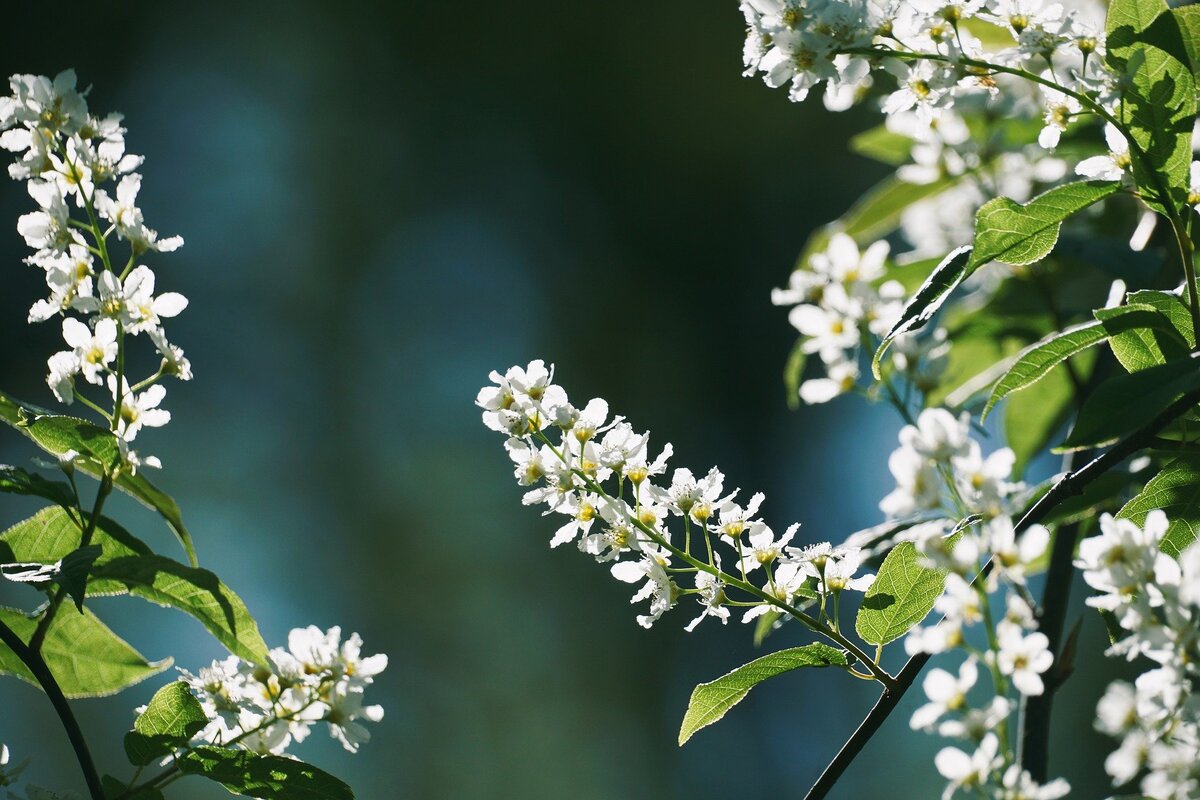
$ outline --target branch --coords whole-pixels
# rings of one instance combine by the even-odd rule
[[[92,800],[105,800],[105,796],[97,770],[80,727],[59,685],[40,654],[30,649],[12,629],[0,620],[0,641],[14,652],[31,672],[51,702],[66,732],[84,775]]]
[[[1046,518],[1051,511],[1066,499],[1079,494],[1091,482],[1148,444],[1167,425],[1200,402],[1200,389],[1185,395],[1174,402],[1149,423],[1082,467],[1063,476],[1021,517],[1014,530],[1019,533]],[[822,800],[884,722],[923,669],[932,654],[920,653],[911,657],[896,677],[894,689],[886,690],[825,770],[806,796],[804,800]],[[975,580],[985,577],[991,568],[990,560]]]

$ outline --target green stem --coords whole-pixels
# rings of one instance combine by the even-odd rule
[[[722,583],[758,598],[793,617],[812,630],[828,638],[848,651],[868,668],[874,677],[890,692],[895,686],[894,678],[879,666],[860,648],[837,631],[823,625],[817,620],[797,608],[749,583],[695,558],[672,544],[666,537],[636,518],[630,518],[633,525],[650,538],[653,542],[696,569],[717,577]],[[569,461],[555,445],[539,430],[535,434],[565,464],[581,479],[589,490],[606,499],[611,499],[602,486],[586,473],[571,466]]]

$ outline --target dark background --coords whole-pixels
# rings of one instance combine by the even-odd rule
[[[345,755],[320,731],[296,752],[352,782],[361,798],[472,798],[799,797],[872,702],[873,690],[836,674],[791,675],[761,688],[719,725],[677,749],[675,737],[690,688],[755,656],[745,627],[682,629],[693,609],[678,609],[648,633],[635,624],[629,589],[576,551],[546,547],[556,523],[521,505],[499,437],[483,428],[472,402],[488,371],[539,357],[558,363],[560,381],[578,401],[600,394],[635,424],[676,445],[675,466],[723,467],[729,484],[767,492],[766,516],[778,530],[799,518],[804,541],[835,539],[880,519],[875,503],[892,485],[885,466],[899,422],[856,399],[788,413],[779,375],[792,339],[785,312],[768,304],[811,228],[840,214],[883,170],[844,151],[847,137],[876,123],[867,111],[835,115],[739,76],[743,26],[735,2],[643,4],[257,3],[251,11],[218,4],[131,3],[10,8],[0,41],[4,74],[76,68],[95,112],[124,111],[131,151],[147,155],[141,204],[151,227],[187,239],[182,251],[149,259],[162,289],[185,292],[192,304],[168,329],[194,362],[196,381],[168,386],[172,425],[137,439],[167,465],[154,479],[179,499],[202,556],[252,607],[270,644],[282,644],[291,626],[343,624],[392,661],[368,697],[388,711],[360,756]],[[1,387],[31,402],[50,403],[43,362],[58,346],[56,325],[26,326],[25,311],[43,289],[14,223],[32,204],[19,183],[0,188]],[[930,759],[937,741],[907,732],[916,690],[838,789],[837,797],[931,797],[939,790]],[[10,679],[0,686],[0,740],[35,760],[28,775],[54,787],[78,786],[75,768],[44,698]],[[222,652],[192,621],[134,600],[107,600],[94,608],[145,653],[194,670]],[[1060,767],[1093,797],[1104,789],[1090,721],[1097,688],[1082,687],[1059,707]],[[78,704],[102,766],[125,776],[119,735],[165,675],[116,698]],[[166,551],[174,546],[157,518],[127,503],[109,508]],[[0,438],[0,460],[28,464],[31,449],[13,433]],[[190,780],[171,789],[177,798],[225,797],[223,790]],[[5,525],[33,508],[5,499]],[[789,630],[773,646],[804,641]],[[7,602],[34,603],[18,589]]]

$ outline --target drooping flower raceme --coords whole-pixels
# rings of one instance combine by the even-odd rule
[[[476,399],[486,427],[506,435],[505,447],[514,466],[514,477],[525,490],[524,503],[567,518],[550,539],[553,547],[570,544],[608,566],[616,579],[638,586],[632,602],[649,602],[648,612],[638,616],[638,623],[647,628],[683,599],[691,598],[700,609],[686,629],[693,630],[703,619],[730,620],[733,606],[744,607],[743,622],[755,619],[770,611],[795,611],[816,601],[822,605],[818,622],[824,621],[824,600],[845,591],[866,591],[873,576],[859,574],[861,554],[854,548],[835,548],[827,544],[802,549],[790,546],[797,524],[777,536],[757,514],[765,497],[757,493],[741,504],[738,490],[728,490],[724,475],[715,467],[699,476],[686,468],[677,468],[667,477],[667,463],[673,452],[669,443],[655,456],[648,433],[638,432],[621,417],[609,417],[607,403],[596,398],[579,410],[553,380],[553,369],[540,360],[491,374],[492,385],[483,388]]]
[[[17,229],[34,252],[25,261],[44,271],[48,294],[29,309],[30,323],[60,318],[66,349],[49,357],[47,383],[58,401],[69,404],[79,400],[103,416],[103,422],[119,438],[125,468],[135,470],[140,465],[159,466],[154,456],[140,456],[127,447],[141,429],[165,424],[170,414],[159,407],[166,390],[160,381],[168,375],[188,381],[192,369],[182,350],[168,340],[163,323],[185,309],[188,300],[177,292],[155,293],[155,272],[139,261],[146,255],[173,251],[183,244],[180,236],[163,237],[147,226],[136,202],[141,185],[141,157],[126,152],[121,115],[96,116],[89,110],[85,91],[79,91],[73,70],[55,76],[15,75],[10,79],[11,94],[0,99],[0,146],[14,154],[9,176],[24,182],[38,209],[19,218]],[[129,338],[143,335],[162,360],[155,373],[135,381],[126,369],[133,362]],[[98,403],[89,398],[88,384],[101,387]],[[117,258],[117,242],[124,242],[127,257]]]
[[[192,673],[180,670],[211,722],[196,735],[194,742],[228,746],[234,745],[262,754],[284,754],[292,744],[305,740],[314,725],[325,723],[331,736],[352,753],[370,739],[370,730],[362,723],[382,720],[382,706],[363,704],[365,690],[387,666],[387,655],[362,656],[362,641],[356,633],[343,641],[338,626],[325,631],[312,626],[291,630],[287,648],[272,648],[270,669],[260,668],[232,656]]]

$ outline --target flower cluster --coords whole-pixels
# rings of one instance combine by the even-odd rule
[[[922,411],[913,424],[906,425],[899,433],[900,446],[888,457],[889,469],[896,481],[896,488],[880,501],[880,509],[892,520],[910,518],[921,514],[942,516],[956,521],[975,515],[990,520],[1010,519],[1025,491],[1025,484],[1010,480],[1015,458],[1012,449],[1002,448],[984,457],[980,443],[971,436],[969,415],[964,413],[956,417],[946,409],[930,408]]]
[[[283,754],[292,743],[304,741],[314,724],[327,723],[331,735],[352,753],[371,737],[362,721],[377,722],[384,716],[381,705],[363,705],[364,691],[387,666],[387,655],[361,656],[362,641],[356,633],[343,641],[338,626],[324,632],[314,626],[291,630],[287,648],[271,649],[269,668],[246,663],[234,655],[192,673],[180,671],[195,694],[211,722],[196,737],[196,742],[240,747],[262,754]]]
[[[1080,543],[1077,565],[1095,594],[1086,603],[1113,615],[1124,635],[1109,651],[1132,659],[1144,657],[1156,666],[1140,674],[1134,683],[1112,682],[1097,707],[1096,729],[1121,741],[1104,765],[1115,785],[1125,785],[1141,774],[1140,793],[1154,800],[1179,800],[1200,796],[1200,699],[1195,692],[1200,686],[1200,542],[1189,545],[1175,560],[1160,549],[1170,524],[1164,512],[1156,510],[1147,514],[1143,526],[1107,515],[1100,517],[1100,535]]]
[[[1061,780],[1040,787],[1022,770],[1006,736],[1008,721],[1018,705],[1014,698],[1044,693],[1044,675],[1054,662],[1047,637],[1036,630],[1033,603],[1027,587],[1027,574],[1046,551],[1050,531],[1039,525],[1017,534],[1011,517],[1023,485],[1009,481],[1013,460],[1012,450],[1002,449],[986,457],[970,434],[969,417],[938,408],[925,410],[900,432],[900,445],[888,461],[898,487],[879,504],[891,520],[918,520],[898,536],[912,541],[931,565],[946,570],[945,590],[933,604],[942,621],[912,630],[904,640],[908,654],[958,652],[966,655],[955,674],[939,667],[928,674],[922,683],[928,702],[913,713],[911,727],[965,742],[968,749],[949,746],[940,751],[935,764],[947,782],[946,797],[961,789],[991,789],[989,796],[1045,798],[1063,797],[1069,787]],[[989,695],[984,702],[967,702],[970,692]],[[990,687],[979,683],[981,668],[990,673]],[[987,644],[979,649],[972,631],[981,631]],[[994,602],[1004,611],[998,620],[991,614]],[[978,577],[990,559],[991,567],[987,578]]]
[[[648,612],[637,618],[647,628],[683,597],[690,596],[701,606],[699,615],[686,627],[690,631],[706,617],[728,622],[731,604],[747,608],[742,621],[751,621],[771,611],[789,611],[819,601],[824,620],[826,597],[836,598],[843,590],[866,591],[874,576],[857,574],[865,554],[855,548],[832,548],[828,543],[802,547],[791,546],[798,524],[777,535],[757,514],[765,496],[758,492],[742,504],[738,490],[726,491],[724,475],[715,467],[699,478],[689,468],[676,468],[667,481],[667,463],[673,451],[668,443],[656,457],[651,455],[648,433],[638,433],[620,417],[609,418],[607,402],[594,398],[581,409],[571,404],[564,389],[553,383],[553,370],[540,361],[489,376],[494,384],[481,389],[476,400],[487,428],[507,435],[505,447],[513,463],[516,481],[527,489],[523,502],[568,518],[551,539],[552,547],[574,542],[580,550],[601,562],[610,562],[614,578],[639,586],[632,602],[650,601]],[[722,561],[733,563],[731,570],[722,570]],[[676,583],[688,576],[691,586]]]
[[[741,6],[747,25],[747,37],[743,57],[746,76],[761,74],[769,87],[789,86],[790,99],[802,101],[815,86],[825,83],[825,104],[833,111],[853,106],[873,83],[873,74],[889,73],[897,87],[882,100],[885,114],[914,110],[929,120],[964,98],[997,93],[997,81],[988,64],[1040,74],[1051,64],[1051,78],[1108,99],[1114,80],[1103,63],[1104,43],[1096,5],[1080,3],[1069,11],[1061,4],[1036,0],[895,0],[886,3],[867,0],[743,0]],[[972,18],[1008,30],[1011,46],[991,50],[970,32]],[[1062,129],[1078,110],[1058,94],[1046,96],[1046,127]]]
[[[853,238],[837,231],[830,238],[826,250],[812,255],[807,264],[792,273],[787,287],[773,290],[771,298],[774,305],[791,306],[789,321],[801,334],[801,347],[804,353],[818,355],[824,367],[825,376],[806,380],[799,386],[800,398],[807,403],[821,403],[854,389],[860,376],[859,359],[863,344],[872,336],[883,337],[899,317],[906,292],[898,281],[884,279],[889,244],[880,240],[861,253]]]
[[[155,273],[138,261],[150,252],[170,252],[183,244],[179,237],[163,237],[147,226],[137,203],[142,157],[127,153],[120,114],[98,117],[89,111],[84,92],[77,89],[74,71],[65,71],[54,77],[15,74],[10,80],[11,95],[0,99],[0,146],[16,155],[8,170],[12,178],[24,181],[38,209],[19,218],[18,230],[34,253],[26,261],[44,272],[49,295],[29,309],[30,323],[60,318],[66,348],[49,358],[47,383],[59,401],[70,404],[77,398],[101,414],[116,436],[131,470],[140,465],[160,466],[154,457],[140,458],[128,448],[142,428],[163,426],[171,415],[160,407],[166,391],[159,381],[169,375],[188,381],[192,369],[182,350],[168,341],[162,321],[180,314],[188,301],[178,292],[155,293]],[[125,337],[145,334],[162,360],[157,370],[143,380],[131,383],[125,369],[130,360]],[[80,381],[106,390],[108,409],[100,408],[81,393]],[[129,257],[122,265],[114,251],[115,240],[125,241]]]

